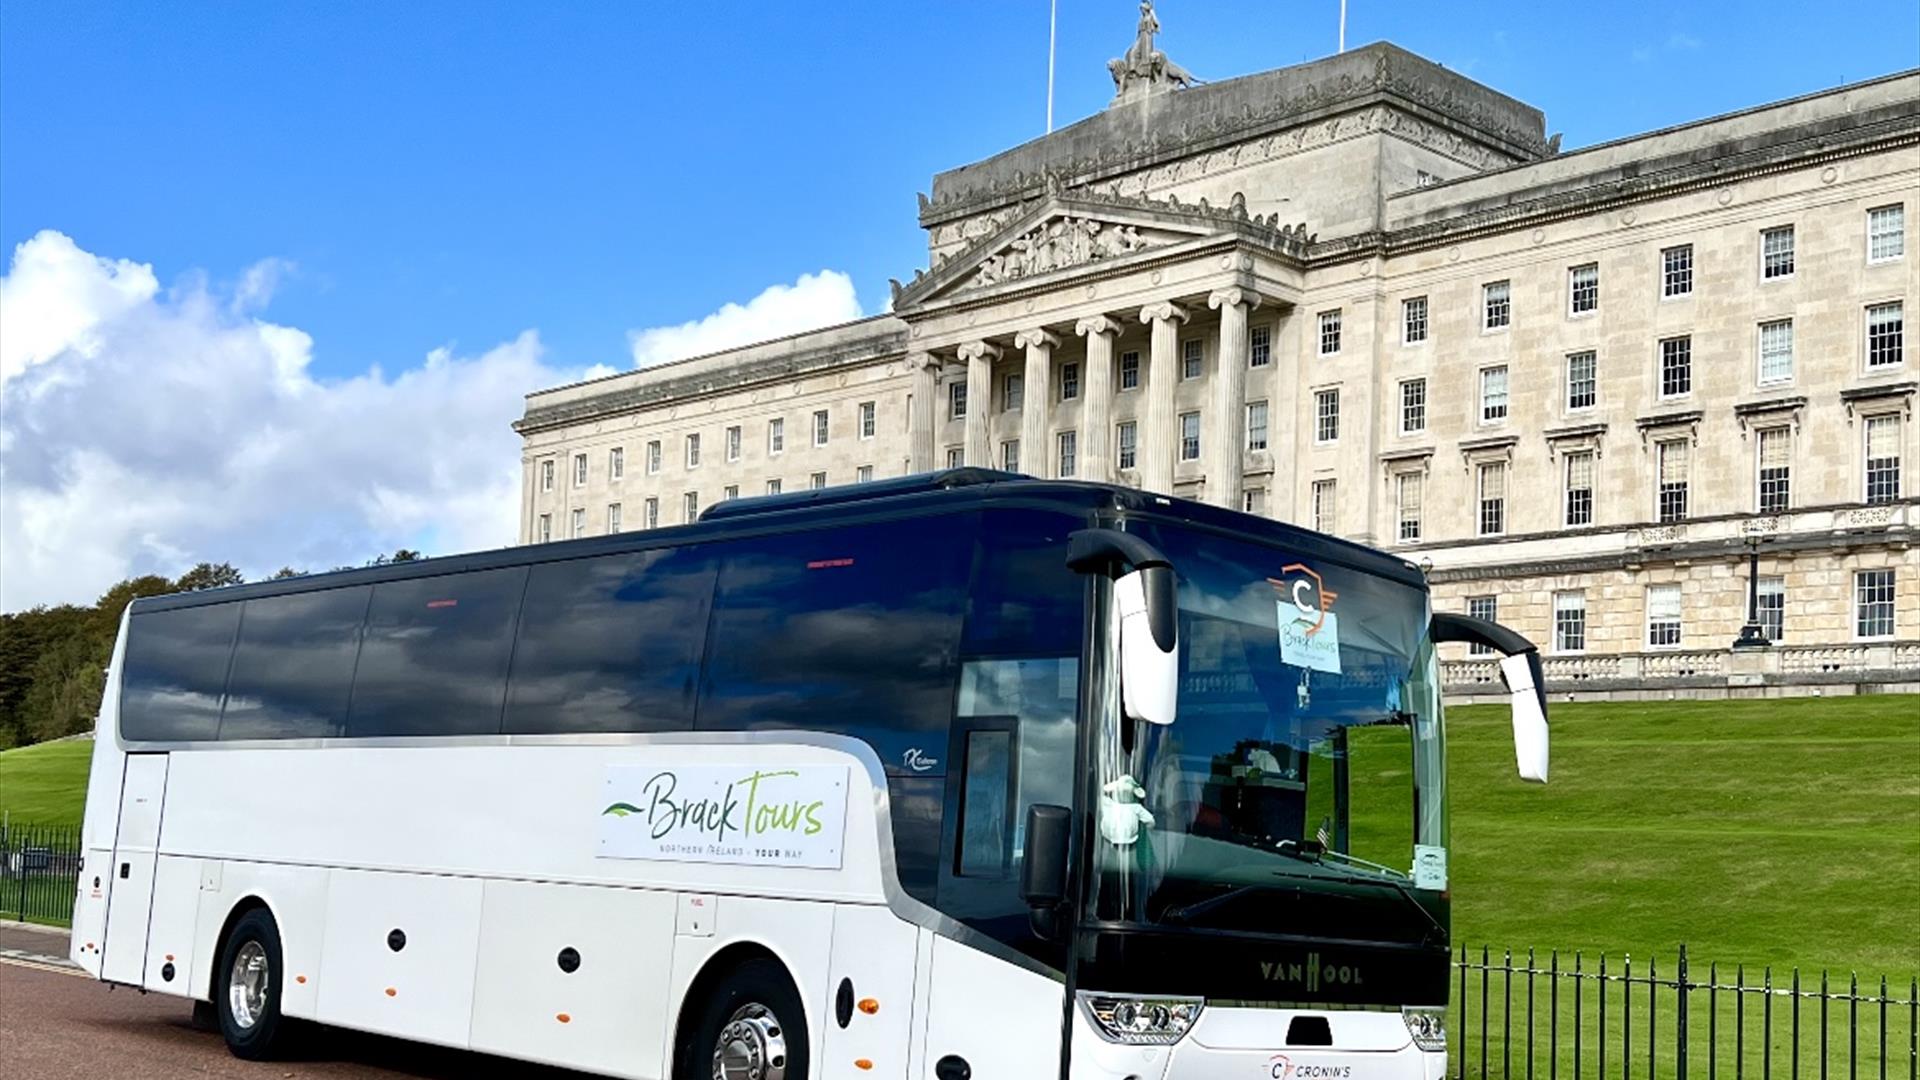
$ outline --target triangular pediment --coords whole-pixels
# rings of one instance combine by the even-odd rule
[[[1151,251],[1225,232],[1220,223],[1197,214],[1188,215],[1157,206],[1149,209],[1104,204],[1098,201],[1055,197],[1018,216],[995,233],[944,260],[895,292],[895,309],[975,291],[987,291],[1016,282],[1081,271],[1088,266],[1118,262]]]

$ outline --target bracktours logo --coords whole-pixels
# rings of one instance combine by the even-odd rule
[[[782,799],[776,794],[781,782],[801,775],[796,770],[756,771],[729,783],[712,797],[679,794],[680,778],[671,770],[654,773],[641,787],[642,805],[618,800],[605,808],[601,816],[626,817],[640,814],[651,837],[656,841],[689,833],[716,843],[724,843],[729,836],[771,840],[818,835],[825,827],[821,815],[824,799]]]

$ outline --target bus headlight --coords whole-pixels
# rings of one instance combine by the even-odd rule
[[[1104,1038],[1112,1042],[1131,1045],[1170,1045],[1179,1041],[1199,1018],[1204,1002],[1200,998],[1146,997],[1082,993],[1081,1000],[1087,1012]]]
[[[1409,1007],[1403,1008],[1403,1019],[1416,1046],[1423,1051],[1445,1051],[1447,1046],[1444,1024],[1444,1009],[1436,1007]]]

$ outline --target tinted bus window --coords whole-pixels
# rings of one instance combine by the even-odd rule
[[[689,730],[714,581],[713,562],[702,548],[647,551],[538,565],[531,571],[514,654],[504,730],[509,733],[646,732]]]
[[[330,737],[344,733],[349,693],[362,626],[367,613],[371,587],[361,586],[248,600],[244,606],[219,735],[222,740]]]
[[[382,583],[374,586],[350,701],[348,734],[355,737],[421,735],[495,734],[499,731],[514,627],[527,575],[525,566]]]
[[[967,656],[1077,656],[1081,646],[1086,579],[1065,566],[1068,534],[1087,525],[1081,517],[1031,510],[997,510],[984,515],[981,530],[982,555],[971,595],[966,631]]]
[[[220,603],[205,606],[135,614],[131,617],[122,680],[120,723],[122,737],[127,740],[160,741],[207,740],[216,737],[232,647],[242,605],[235,603]]]
[[[698,725],[703,730],[790,728],[838,732],[868,741],[890,773],[911,776],[944,776],[948,722],[952,711],[956,661],[974,518],[956,515],[805,531],[717,545],[721,564]]]

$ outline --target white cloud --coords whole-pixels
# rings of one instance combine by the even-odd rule
[[[704,318],[677,325],[629,331],[629,343],[636,368],[673,361],[858,319],[863,313],[849,275],[825,269],[817,274],[802,274],[793,285],[772,285],[744,304],[729,303]]]
[[[406,545],[442,554],[512,543],[521,481],[517,439],[510,428],[528,391],[578,376],[546,365],[538,333],[531,330],[474,357],[437,349],[417,368],[389,377],[376,367],[344,380],[319,380],[308,371],[314,342],[306,332],[255,317],[289,266],[273,259],[253,266],[222,296],[195,274],[163,293],[151,266],[94,256],[60,233],[47,230],[18,246],[0,289],[0,610],[42,603],[87,602],[124,575],[152,572],[174,576],[196,560],[232,561],[253,578],[285,565],[320,570]]]

